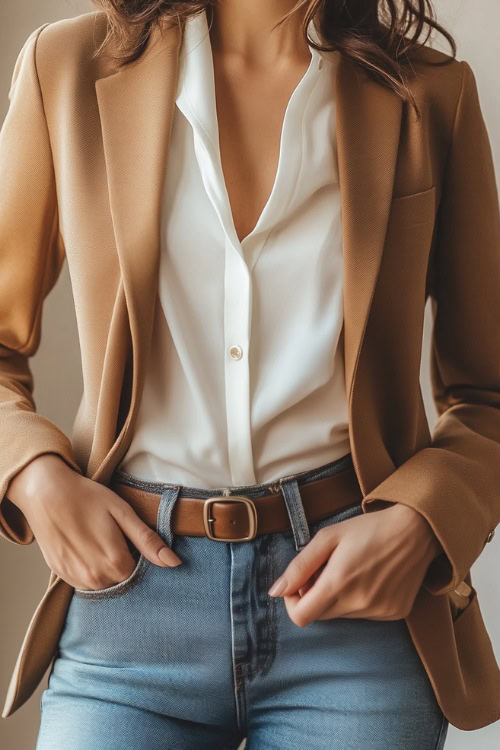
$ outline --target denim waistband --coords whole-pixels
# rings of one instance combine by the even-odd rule
[[[240,493],[250,497],[256,497],[268,495],[271,487],[278,487],[283,481],[296,480],[299,485],[349,470],[353,470],[352,454],[349,452],[340,458],[311,469],[280,477],[272,481],[250,485],[232,485],[227,487],[209,488],[203,488],[158,481],[145,480],[119,469],[114,472],[113,479],[127,485],[135,487],[151,492],[160,494],[169,488],[179,488],[178,497],[193,497],[205,499],[217,495],[225,496],[235,493]]]

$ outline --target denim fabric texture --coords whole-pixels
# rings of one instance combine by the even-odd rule
[[[362,514],[360,502],[308,525],[300,495],[301,484],[352,467],[351,454],[312,470],[276,480],[285,501],[291,524],[290,531],[266,534],[245,542],[219,542],[208,538],[173,534],[171,526],[172,511],[178,496],[206,497],[227,493],[256,497],[268,494],[269,483],[209,490],[144,480],[119,471],[121,481],[161,494],[155,530],[184,562],[175,569],[152,564],[131,545],[137,566],[126,580],[97,591],[75,589],[40,704],[41,714],[36,750],[138,750],[149,746],[161,750],[235,750],[245,738],[247,750],[417,750],[442,750],[449,729],[403,619],[390,621],[349,618],[324,619],[300,628],[289,619],[283,599],[270,597],[266,592],[296,554],[320,528]]]

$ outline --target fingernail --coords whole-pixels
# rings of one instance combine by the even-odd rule
[[[158,555],[161,561],[165,563],[170,566],[174,567],[178,565],[182,562],[175,553],[172,552],[168,547],[164,547],[159,551]]]
[[[272,596],[276,596],[283,592],[287,585],[286,579],[281,575],[275,582],[268,592],[268,594]]]

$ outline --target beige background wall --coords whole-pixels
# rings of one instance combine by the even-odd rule
[[[38,411],[52,419],[69,435],[81,392],[80,358],[70,284],[65,264],[58,283],[47,299],[44,310],[42,344],[32,363],[36,386],[35,397]],[[435,0],[439,20],[454,34],[458,48],[457,57],[469,61],[476,75],[483,111],[492,143],[499,182],[500,178],[500,101],[499,92],[500,49],[498,45],[498,30],[500,26],[500,4],[495,0]],[[3,705],[8,682],[23,635],[33,612],[47,585],[49,570],[37,544],[22,548],[1,539],[0,544],[0,598],[2,605],[0,651],[0,700]],[[7,110],[7,92],[16,56],[29,33],[44,22],[76,15],[95,9],[87,0],[0,0],[0,123]],[[499,532],[475,564],[472,572],[480,598],[482,611],[500,664],[500,595],[499,590],[500,536]],[[33,750],[38,726],[39,697],[46,683],[46,675],[33,697],[11,717],[0,720],[0,747],[4,750]],[[500,746],[500,721],[476,732],[462,732],[450,726],[446,749],[494,750]],[[429,418],[434,423],[435,413],[430,394],[427,371],[430,315],[427,309],[422,378]],[[449,52],[448,46],[435,34],[433,45]]]

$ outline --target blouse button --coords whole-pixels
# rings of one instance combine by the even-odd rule
[[[240,346],[238,345],[234,345],[229,348],[229,353],[232,359],[238,360],[241,359],[242,355],[242,350]]]

